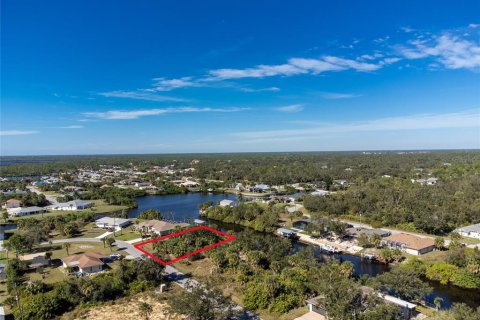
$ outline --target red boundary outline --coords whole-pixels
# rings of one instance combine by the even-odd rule
[[[148,256],[163,265],[166,266],[202,252],[209,250],[218,246],[232,241],[236,239],[233,235],[223,232],[207,226],[197,226],[188,229],[177,232],[164,236],[139,243],[134,245],[135,248]],[[221,241],[197,250],[168,261],[164,261],[160,259],[151,253],[141,248],[144,246],[151,243],[161,241],[173,237],[196,231],[201,229],[209,231],[220,235],[226,237],[226,239]]]

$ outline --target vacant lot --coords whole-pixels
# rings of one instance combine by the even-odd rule
[[[140,312],[140,305],[144,302],[148,303],[153,308],[147,319],[151,320],[159,320],[163,319],[176,320],[185,319],[184,317],[170,313],[169,309],[167,304],[159,301],[157,297],[146,294],[141,294],[130,297],[114,301],[114,304],[110,304],[85,310],[81,309],[77,310],[69,315],[65,315],[62,319],[73,319],[96,320],[131,320],[146,319]]]

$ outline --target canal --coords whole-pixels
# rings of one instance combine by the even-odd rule
[[[185,194],[148,196],[137,198],[138,207],[129,211],[129,217],[137,217],[142,211],[150,209],[157,209],[168,219],[180,221],[187,221],[191,219],[195,219],[199,217],[199,212],[198,205],[207,201],[211,201],[215,204],[223,199],[236,200],[236,196],[232,194],[190,193]],[[433,302],[436,297],[443,298],[442,308],[450,308],[453,303],[463,302],[475,308],[480,306],[480,290],[470,290],[459,288],[454,286],[442,285],[440,283],[431,281],[430,285],[433,289],[432,293],[427,296],[425,300],[433,306]],[[297,251],[308,246],[312,246],[316,257],[321,261],[327,261],[331,259],[337,259],[343,261],[349,261],[353,264],[355,276],[359,277],[363,275],[374,277],[384,272],[389,270],[389,266],[379,263],[366,261],[357,256],[346,254],[341,254],[329,255],[322,253],[317,246],[295,242],[293,252]],[[238,231],[244,228],[227,224],[216,221],[210,221],[220,228],[229,231]],[[276,235],[266,234],[264,235],[273,237]]]

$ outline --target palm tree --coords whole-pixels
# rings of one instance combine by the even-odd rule
[[[153,311],[151,305],[145,302],[142,302],[139,307],[140,313],[142,317],[144,317],[145,320],[148,320],[149,316],[152,312]]]
[[[106,240],[110,248],[111,252],[112,252],[113,243],[115,243],[115,239],[111,237],[108,237]]]
[[[439,297],[435,297],[434,300],[435,307],[437,311],[439,311],[441,307],[441,303],[443,302],[443,298]]]
[[[69,254],[69,249],[71,246],[71,244],[67,242],[63,244],[63,246],[66,250],[67,254],[68,257]]]

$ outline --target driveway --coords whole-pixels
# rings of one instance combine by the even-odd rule
[[[133,259],[139,258],[144,254],[138,250],[130,243],[126,241],[116,240],[113,244],[117,246],[119,250],[123,250],[127,252],[129,256],[126,258]]]

